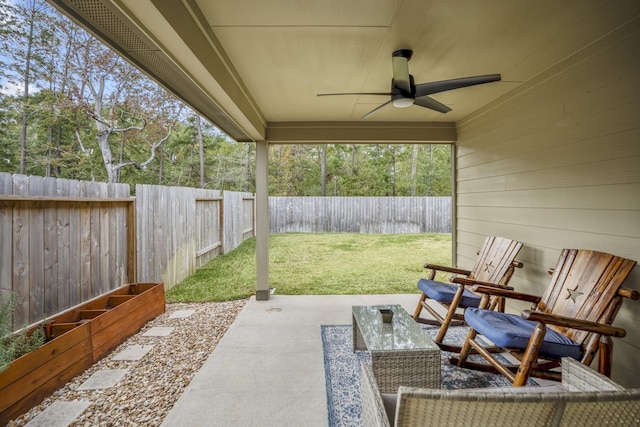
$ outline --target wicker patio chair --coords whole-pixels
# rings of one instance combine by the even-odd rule
[[[521,268],[522,264],[514,259],[522,247],[522,243],[502,237],[488,236],[478,254],[478,258],[472,270],[463,269],[426,263],[423,268],[430,270],[427,278],[419,280],[417,286],[422,292],[413,316],[414,320],[423,323],[438,325],[440,328],[435,340],[442,350],[460,353],[460,346],[447,345],[443,342],[449,327],[454,325],[463,323],[463,311],[470,307],[478,307],[481,301],[481,296],[477,295],[465,288],[465,284],[458,281],[462,276],[492,284],[497,287],[508,289],[507,285],[516,267]],[[452,278],[452,283],[446,283],[434,280],[437,271],[451,273],[459,277]],[[492,307],[504,312],[504,306],[502,297],[497,297],[492,300]],[[434,307],[430,306],[429,301],[433,301],[443,307],[446,312],[444,316]],[[431,319],[420,318],[423,308],[431,315]]]
[[[494,370],[504,375],[516,386],[524,386],[530,376],[559,380],[560,373],[551,369],[559,366],[561,357],[571,357],[588,366],[599,351],[599,372],[610,377],[613,342],[611,337],[625,337],[626,330],[611,325],[625,297],[638,300],[640,293],[620,287],[637,262],[609,254],[590,250],[565,249],[561,253],[557,265],[553,270],[550,284],[542,297],[519,293],[488,286],[477,285],[472,288],[477,292],[486,293],[481,307],[487,306],[490,294],[515,298],[535,304],[534,309],[525,311],[520,315],[503,313],[482,309],[469,309],[465,311],[465,320],[471,328],[458,358],[453,358],[452,363],[473,369]],[[515,357],[520,363],[510,364],[504,363],[504,358],[495,357],[476,336],[481,335]],[[469,362],[467,358],[472,349],[481,354],[489,364]]]
[[[512,426],[527,427],[562,426],[601,427],[605,425],[627,426],[640,425],[640,389],[626,389],[571,358],[562,359],[562,384],[548,387],[515,387],[449,390],[400,387],[397,394],[380,394],[371,367],[366,363],[362,365],[362,418],[364,427],[402,427],[455,426],[459,427],[494,426]]]

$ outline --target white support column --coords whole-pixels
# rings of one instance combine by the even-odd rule
[[[268,249],[269,227],[268,183],[268,141],[257,141],[256,145],[256,249],[257,275],[256,300],[269,300],[269,258]]]

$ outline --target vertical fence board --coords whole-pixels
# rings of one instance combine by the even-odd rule
[[[81,284],[82,282],[82,275],[81,268],[82,258],[81,249],[83,240],[81,210],[77,205],[75,208],[69,210],[69,250],[70,258],[69,262],[70,268],[69,272],[70,300],[70,306],[76,305],[83,301]],[[79,181],[69,181],[69,189],[68,196],[72,198],[80,198],[80,187],[81,185]]]
[[[28,226],[31,231],[29,234],[29,254],[30,272],[28,285],[30,294],[29,319],[42,318],[44,311],[44,263],[43,212],[41,203],[36,202],[29,205],[28,213]],[[31,175],[28,182],[29,189],[28,190],[30,196],[43,196],[43,178]]]
[[[13,244],[12,209],[12,203],[8,202],[0,201],[0,295],[0,304],[9,298],[12,291],[12,278],[13,252],[12,248]],[[0,195],[13,195],[12,176],[7,173],[0,173]]]
[[[148,209],[148,186],[144,185],[138,185],[135,187],[136,201],[136,220],[137,232],[141,234],[149,228]],[[136,250],[137,254],[137,274],[136,281],[147,281],[142,278],[149,278],[148,263],[142,261],[142,254],[147,254],[149,250],[149,243],[148,234],[144,234],[144,237],[138,239],[138,242]]]
[[[63,204],[58,207],[57,212],[56,235],[57,233],[57,275],[56,279],[58,290],[57,296],[58,298],[57,306],[61,309],[74,305],[72,302],[71,263],[70,265],[71,254],[70,249],[71,245],[70,220],[70,214],[71,210],[69,204]],[[70,197],[70,185],[68,180],[62,179],[57,179],[56,186],[56,197]]]
[[[93,210],[97,219],[97,223],[94,228],[95,232],[92,232],[95,243],[93,247],[98,251],[96,258],[98,261],[98,268],[93,276],[98,283],[94,285],[94,295],[101,295],[109,290],[109,277],[111,273],[109,269],[109,210],[106,204],[97,203],[93,205]],[[107,183],[101,182],[95,184],[94,192],[96,193],[98,198],[107,198]]]
[[[43,208],[43,234],[44,242],[43,265],[44,269],[43,274],[44,310],[43,317],[49,316],[58,312],[58,296],[59,290],[57,281],[59,264],[58,261],[58,251],[57,211],[54,207],[45,205]],[[48,177],[43,179],[43,195],[47,197],[56,197],[57,179]]]
[[[28,212],[23,208],[14,205],[13,212],[13,254],[14,258],[13,271],[13,289],[18,296],[14,311],[14,327],[28,322],[30,309],[29,269],[29,241]],[[21,175],[16,175],[13,181],[13,195],[28,195],[28,177]]]
[[[91,225],[92,221],[91,206],[89,202],[82,202],[80,205],[80,233],[81,237],[80,246],[80,293],[82,302],[89,299],[92,294],[92,265],[91,248],[92,244],[91,239]],[[81,182],[80,189],[81,197],[88,198],[90,194],[88,187],[90,183],[85,182]]]
[[[106,204],[102,207],[106,212],[106,217],[108,225],[108,235],[101,237],[107,240],[108,254],[107,269],[108,273],[105,279],[108,280],[107,285],[108,289],[114,289],[119,284],[119,271],[121,267],[120,260],[118,254],[118,246],[120,246],[122,241],[119,228],[116,220],[119,213],[122,213],[122,206],[118,206],[114,209]],[[106,198],[117,198],[116,186],[108,186],[106,190]]]

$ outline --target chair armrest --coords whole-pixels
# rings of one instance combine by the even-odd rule
[[[452,279],[452,283],[460,284],[464,286],[473,286],[480,283],[484,286],[492,287],[502,289],[509,290],[513,290],[514,288],[510,286],[495,283],[485,282],[480,282],[474,279],[467,278],[463,277],[456,277]]]
[[[530,302],[536,305],[542,298],[539,296],[517,292],[507,289],[503,289],[498,287],[494,284],[486,282],[482,282],[475,280],[470,280],[469,283],[473,284],[471,290],[478,293],[482,293],[494,296],[498,296],[520,300]]]
[[[640,292],[631,289],[625,288],[619,288],[618,293],[618,295],[634,300],[636,300],[640,299]]]
[[[469,270],[446,266],[437,265],[428,263],[425,263],[424,266],[425,269],[429,269],[447,272],[450,273],[459,274],[467,276],[471,274],[471,271]]]
[[[560,326],[592,332],[608,336],[623,337],[626,335],[626,330],[618,327],[591,321],[583,320],[547,313],[529,310],[524,310],[521,314],[524,319],[542,323]]]

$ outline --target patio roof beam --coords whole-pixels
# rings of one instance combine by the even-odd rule
[[[455,123],[437,122],[369,122],[362,121],[358,122],[269,122],[267,128],[267,139],[270,144],[284,144],[355,143],[369,144],[382,143],[395,144],[418,143],[455,143],[457,136]]]

